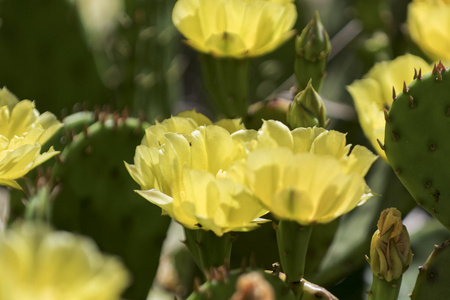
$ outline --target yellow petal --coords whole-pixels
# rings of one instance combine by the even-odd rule
[[[173,208],[173,198],[157,190],[153,189],[149,190],[137,190],[136,192],[144,198],[150,202],[160,207],[163,211],[163,213],[168,215],[171,217],[175,216],[174,215]]]
[[[321,155],[329,155],[333,156],[338,159],[342,157],[348,153],[349,149],[346,145],[346,139],[345,134],[333,130],[331,131],[327,131],[320,134],[313,142],[310,152],[315,153]]]
[[[18,98],[13,94],[5,87],[4,86],[1,90],[0,88],[0,107],[6,106],[9,111],[12,111],[13,107],[19,102]]]
[[[177,114],[177,117],[188,118],[192,119],[197,125],[198,126],[204,126],[211,125],[212,123],[210,119],[204,115],[200,113],[198,113],[195,109],[193,110],[189,110],[181,112]]]
[[[293,138],[291,133],[288,127],[281,122],[272,120],[267,120],[269,121],[264,121],[261,128],[258,132],[258,143],[260,147],[269,146],[274,146],[285,147],[289,149],[293,149]]]
[[[442,1],[414,1],[408,5],[408,11],[407,22],[409,31],[412,39],[422,50],[426,54],[433,60],[450,60],[450,3]]]

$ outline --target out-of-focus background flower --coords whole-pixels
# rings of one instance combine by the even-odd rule
[[[90,236],[104,253],[116,255],[131,274],[130,287],[122,296],[128,299],[138,299],[152,286],[148,299],[173,299],[173,294],[186,298],[192,290],[192,278],[201,274],[180,242],[183,238],[179,225],[160,215],[162,211],[135,193],[139,187],[130,177],[123,162],[132,163],[136,148],[141,142],[147,127],[156,120],[161,121],[186,109],[195,109],[213,120],[214,109],[207,100],[208,96],[204,90],[198,53],[181,41],[186,38],[173,26],[171,13],[177,0],[0,0],[0,86],[5,86],[20,99],[30,99],[41,113],[49,111],[78,131],[74,134],[69,131],[60,132],[50,142],[61,155],[56,164],[60,190],[33,196],[45,182],[46,165],[30,174],[30,179],[21,180],[25,192],[11,192],[5,189],[0,190],[0,232],[9,224],[26,214],[43,216],[57,228]],[[383,156],[376,139],[382,139],[383,109],[389,107],[393,84],[400,93],[402,80],[412,81],[415,67],[425,73],[435,60],[449,60],[448,1],[368,0],[296,0],[297,18],[294,27],[299,34],[317,10],[332,42],[324,80],[320,92],[330,121],[329,128],[346,133],[346,143],[364,146]],[[424,245],[438,244],[448,237],[448,232],[421,210],[414,209],[415,203],[384,160],[378,158],[365,179],[374,192],[384,191],[382,197],[375,197],[340,220],[315,227],[305,274],[307,279],[324,286],[342,299],[364,299],[371,274],[363,256],[369,252],[368,244],[381,208],[396,206],[405,216],[415,258],[409,270],[414,270],[425,261],[431,250]],[[293,98],[295,39],[280,35],[285,42],[272,52],[260,53],[249,61],[249,103],[255,111],[262,100],[274,100],[267,109],[285,108]],[[255,231],[240,233],[233,245],[232,267],[237,268],[242,258],[250,254],[266,270],[278,259],[275,237],[267,233],[273,230],[268,222]],[[406,74],[404,79],[387,82],[389,68],[404,57],[411,58],[407,66],[393,72],[393,77]],[[401,299],[409,299],[406,295],[411,292],[417,274],[413,271],[404,275]],[[256,113],[245,121],[247,128],[258,129],[262,122]],[[108,136],[95,145],[88,137]],[[54,204],[53,211],[44,211],[46,200]],[[336,236],[322,239],[324,232],[331,232]],[[34,203],[26,213],[24,204]],[[291,1],[277,1],[289,6]],[[110,112],[114,117],[103,117]],[[378,92],[379,98],[371,99]]]

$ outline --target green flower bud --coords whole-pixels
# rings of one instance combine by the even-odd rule
[[[412,261],[412,252],[410,248],[410,238],[406,228],[402,223],[401,212],[394,208],[389,208],[382,211],[377,225],[378,229],[374,234],[371,242],[369,263],[374,274],[380,278],[385,280],[388,282],[399,279],[408,268]]]
[[[290,127],[293,129],[300,127],[325,127],[326,121],[326,110],[322,99],[318,93],[314,89],[312,85],[310,81],[305,89],[296,95],[294,99],[289,108],[287,115],[287,121]]]
[[[328,34],[327,33],[321,22],[318,12],[316,12],[312,20],[306,25],[301,34],[297,37],[295,45],[296,49],[295,74],[297,79],[298,90],[303,90],[311,78],[312,82],[316,90],[319,91],[324,77],[327,58],[331,50],[331,46]]]

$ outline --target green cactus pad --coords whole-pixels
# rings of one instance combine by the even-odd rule
[[[133,277],[131,286],[123,296],[128,299],[145,299],[152,283],[158,265],[161,248],[171,218],[161,216],[161,209],[149,203],[134,192],[138,187],[129,175],[122,162],[132,160],[137,145],[139,145],[144,134],[144,125],[136,119],[101,113],[98,121],[89,126],[84,126],[85,121],[68,123],[74,125],[74,131],[65,124],[65,131],[77,132],[81,123],[81,133],[74,135],[66,145],[53,169],[56,184],[56,188],[60,190],[54,200],[52,215],[52,221],[56,228],[77,232],[92,237],[102,251],[120,256]]]
[[[264,299],[293,300],[297,298],[285,283],[285,274],[273,271],[265,271],[261,269],[244,268],[239,270],[233,270],[229,271],[222,267],[211,271],[213,276],[208,276],[213,279],[207,282],[197,289],[197,291],[190,295],[187,300],[204,300],[253,299]],[[337,298],[325,289],[319,286],[302,279],[299,284],[303,285],[303,289],[302,300],[324,299],[325,300],[337,300]]]
[[[419,272],[414,289],[411,295],[411,300],[430,299],[448,299],[450,292],[449,277],[450,279],[450,239],[439,246],[435,246],[435,249],[425,263],[419,268]]]
[[[450,230],[450,158],[450,72],[440,63],[432,72],[422,77],[420,73],[414,76],[414,81],[408,86],[404,85],[403,92],[396,96],[394,91],[394,101],[388,113],[386,110],[385,150],[388,160],[398,177],[414,198],[418,205],[422,207],[442,223],[446,228]]]
[[[249,270],[236,270],[228,271],[223,268],[219,268],[214,271],[216,277],[212,280],[207,282],[203,285],[195,292],[188,297],[188,300],[205,300],[209,299],[220,300],[226,300],[230,299],[234,296],[237,299],[257,299],[249,296],[250,293],[268,296],[268,290],[272,289],[276,299],[283,300],[294,300],[295,296],[280,277],[272,273],[268,273],[261,269]],[[240,293],[241,297],[237,297],[236,293]],[[241,287],[242,291],[236,291],[241,289],[237,286]],[[241,277],[247,275],[247,278]],[[268,297],[267,299],[272,299]]]

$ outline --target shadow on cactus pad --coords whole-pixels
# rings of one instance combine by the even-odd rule
[[[143,123],[136,119],[102,114],[98,121],[87,127],[80,133],[73,136],[72,141],[68,142],[60,156],[59,162],[55,164],[53,173],[60,190],[54,202],[52,216],[55,227],[80,233],[92,237],[102,251],[120,256],[132,275],[132,284],[123,296],[127,299],[145,299],[150,288],[157,269],[162,244],[166,234],[170,219],[166,217],[161,217],[161,209],[152,205],[133,192],[137,187],[124,167],[123,161],[132,160],[136,147],[141,141],[144,132]],[[65,122],[65,131],[72,131],[69,127],[73,124],[79,126],[78,122]]]

